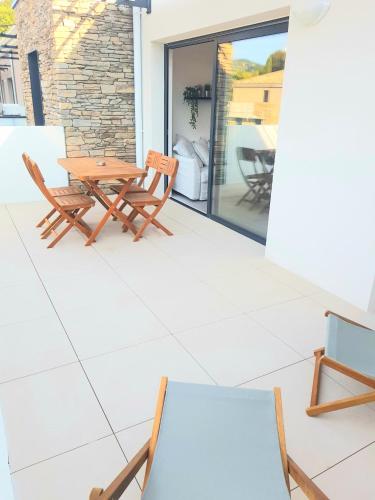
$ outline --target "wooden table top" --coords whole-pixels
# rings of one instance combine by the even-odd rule
[[[89,180],[93,181],[97,180],[126,179],[139,177],[146,173],[145,169],[141,169],[132,164],[113,157],[100,158],[98,157],[81,157],[79,158],[64,158],[58,159],[58,164],[61,166],[75,177],[81,180]],[[97,165],[97,163],[102,161],[105,162],[105,165]]]

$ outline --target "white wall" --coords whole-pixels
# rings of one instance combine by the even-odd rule
[[[289,31],[285,80],[268,235],[267,254],[270,259],[307,278],[329,291],[364,309],[369,309],[375,274],[375,168],[374,133],[375,102],[366,83],[375,81],[375,66],[368,62],[373,60],[373,21],[375,6],[371,0],[364,0],[359,4],[350,0],[334,1],[326,17],[317,26],[305,27],[292,17]]]
[[[375,9],[373,1],[332,0],[332,7],[320,24],[310,27],[303,26],[292,16],[290,22],[283,98],[267,246],[267,254],[269,258],[360,307],[368,310],[371,298],[375,308],[374,272],[375,268],[375,155],[373,151],[375,110],[371,84],[374,80],[373,49],[373,16]],[[143,32],[143,109],[145,118],[144,148],[163,149],[163,78],[163,43],[247,25],[288,15],[290,2],[285,0],[233,0],[226,2],[191,0],[161,0],[153,3],[151,15],[142,14]]]
[[[178,48],[173,50],[173,76],[171,81],[171,85],[173,90],[172,107],[172,130],[173,140],[175,140],[176,133],[183,135],[191,140],[198,140],[202,137],[209,139],[210,132],[211,110],[211,100],[198,100],[198,106],[199,112],[196,129],[193,129],[189,123],[190,117],[190,111],[183,99],[183,94],[185,87],[198,85],[211,84],[212,79],[213,65],[215,56],[213,43],[205,43],[197,45]]]
[[[0,203],[22,202],[35,201],[43,199],[42,195],[33,182],[22,160],[21,153],[26,152],[37,162],[45,178],[47,186],[52,187],[67,185],[68,179],[66,171],[57,164],[57,158],[66,157],[64,133],[63,127],[47,126],[43,127],[27,126],[20,126],[8,127],[0,127]]]

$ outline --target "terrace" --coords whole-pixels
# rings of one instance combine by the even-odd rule
[[[175,234],[171,238],[150,227],[140,242],[133,243],[129,234],[120,231],[117,223],[109,222],[94,245],[84,248],[82,236],[74,230],[53,249],[47,250],[45,241],[39,239],[35,223],[48,208],[45,202],[7,204],[0,207],[1,248],[0,357],[0,400],[6,425],[11,470],[17,499],[41,500],[84,499],[94,485],[107,485],[149,437],[159,377],[166,374],[173,380],[267,389],[281,386],[288,452],[330,498],[374,498],[375,492],[372,476],[375,457],[374,405],[366,405],[310,418],[304,412],[309,402],[313,369],[312,350],[324,344],[325,332],[324,311],[328,308],[375,328],[374,318],[268,261],[264,256],[264,247],[171,201],[166,204],[160,218]],[[322,379],[323,399],[336,399],[363,392],[363,386],[327,370]],[[94,225],[102,215],[102,208],[98,203],[85,220]],[[140,499],[140,488],[135,481],[123,498],[133,500]],[[291,493],[294,500],[305,497],[297,488]]]
[[[13,0],[14,22],[1,36],[0,107],[0,500],[97,500],[120,500],[108,484],[140,456],[148,460],[121,497],[126,500],[274,500],[281,498],[320,500],[374,500],[375,419],[374,331],[356,327],[354,321],[375,330],[375,233],[373,229],[375,201],[368,92],[356,92],[355,106],[342,106],[365,81],[373,81],[372,17],[354,3],[324,0],[245,2],[117,0]],[[35,226],[52,207],[59,213],[46,240]],[[142,216],[165,201],[154,225],[144,226]],[[163,456],[164,475],[156,473],[166,433],[172,445]],[[158,387],[164,375],[172,382],[160,394],[155,418]],[[324,364],[319,390],[318,363]],[[157,445],[149,483],[144,488]],[[176,392],[180,398],[169,414]],[[296,464],[305,472],[298,477]]]

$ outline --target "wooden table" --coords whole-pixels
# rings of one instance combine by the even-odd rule
[[[146,175],[146,170],[138,168],[134,165],[115,158],[82,157],[80,158],[64,158],[57,160],[61,166],[84,184],[89,189],[89,194],[93,196],[103,205],[106,210],[105,214],[96,227],[87,241],[86,246],[90,245],[96,238],[110,217],[113,216],[120,220],[124,224],[135,234],[136,228],[126,215],[117,208],[132,183],[135,179]],[[119,180],[123,185],[121,190],[113,201],[108,197],[100,187],[99,182],[103,180]],[[98,162],[105,162],[105,165],[98,165]]]

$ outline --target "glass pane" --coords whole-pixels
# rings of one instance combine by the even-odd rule
[[[212,199],[212,213],[227,221],[261,237],[266,238],[277,138],[285,59],[287,33],[266,36],[219,44],[217,58],[216,118],[214,152],[214,169]]]

